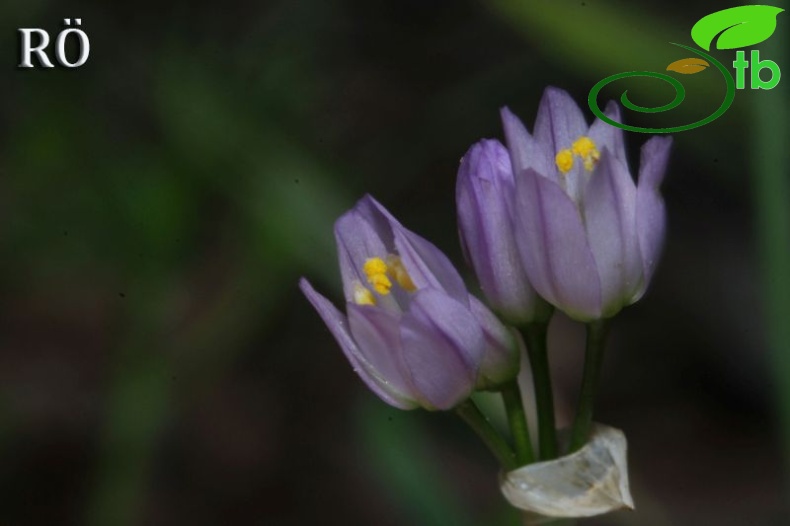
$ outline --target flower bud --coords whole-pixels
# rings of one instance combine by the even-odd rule
[[[537,294],[531,285],[521,262],[513,230],[513,219],[512,214],[515,186],[509,153],[502,144],[495,140],[482,140],[471,147],[462,159],[458,174],[456,189],[457,212],[462,246],[466,257],[474,270],[486,298],[493,308],[510,323],[519,324],[546,320],[551,309]]]

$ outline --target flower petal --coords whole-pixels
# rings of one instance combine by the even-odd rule
[[[513,322],[526,322],[532,319],[538,299],[523,270],[513,234],[511,214],[513,194],[515,189],[508,153],[502,144],[495,140],[483,140],[472,146],[463,159],[459,169],[456,191],[457,212],[462,245],[465,253],[479,280],[483,291],[493,307]]]
[[[411,381],[410,373],[403,359],[399,332],[400,316],[379,308],[349,303],[347,309],[350,332],[358,346],[358,354],[374,367],[377,372],[384,381],[388,389],[401,393],[408,393],[410,398],[414,398],[415,389]]]
[[[486,345],[481,364],[476,385],[477,389],[491,389],[500,386],[506,382],[514,379],[518,373],[520,361],[520,352],[513,333],[481,302],[471,295],[469,299],[472,313],[483,331]]]
[[[563,173],[558,170],[556,164],[556,155],[563,150],[571,149],[573,145],[579,138],[588,134],[588,126],[583,114],[575,102],[566,91],[549,86],[545,91],[540,103],[535,126],[535,138],[541,151],[550,157],[552,171],[543,174],[561,185],[574,202],[579,203],[585,182],[589,179],[589,173],[585,170],[583,161],[575,159],[570,169]]]
[[[637,194],[636,215],[638,237],[643,265],[643,287],[637,294],[633,301],[639,299],[648,285],[656,266],[664,240],[666,225],[666,213],[663,199],[660,193],[659,188],[665,174],[668,162],[672,139],[668,137],[653,137],[642,146]]]
[[[402,226],[383,206],[370,196],[365,196],[361,202],[368,207],[372,216],[378,216],[375,220],[385,222],[393,240],[395,252],[399,255],[404,266],[418,290],[425,287],[437,288],[444,291],[463,303],[467,302],[468,294],[463,280],[450,261],[435,245]]]
[[[596,118],[589,130],[589,136],[596,144],[600,151],[606,148],[619,160],[627,167],[628,166],[624,142],[624,134],[622,129],[611,125],[597,118]],[[616,122],[622,122],[621,110],[619,105],[614,101],[609,101],[605,107],[604,114]]]
[[[373,223],[359,210],[358,205],[342,215],[336,222],[334,229],[338,250],[338,255],[346,302],[354,302],[354,283],[367,284],[367,279],[362,270],[367,259],[373,257],[386,257],[388,251],[382,238],[387,232],[375,228]]]
[[[314,289],[306,279],[302,278],[299,283],[300,288],[310,302],[319,314],[337,341],[355,371],[370,389],[385,402],[400,409],[412,409],[419,406],[405,391],[394,389],[385,378],[361,353],[349,330],[349,323],[345,316],[324,297],[318,293]]]
[[[594,258],[590,249],[579,211],[576,205],[557,183],[540,176],[533,170],[527,170],[516,177],[516,214],[515,219],[516,237],[523,263],[531,283],[541,296],[574,318],[583,320],[598,319],[601,313],[601,298],[600,283]]]
[[[450,409],[468,397],[474,387],[485,344],[483,332],[474,317],[466,306],[448,295],[436,289],[423,289],[416,293],[409,312],[403,315],[401,326],[401,337],[404,359],[411,372],[413,382],[422,399],[425,407],[439,409]]]
[[[612,315],[631,302],[631,298],[641,285],[642,273],[642,264],[636,228],[636,187],[625,165],[605,148],[601,154],[601,158],[586,187],[583,203],[587,236],[597,267],[601,285],[603,313],[604,318]]]
[[[512,173],[517,174],[529,168],[533,168],[539,173],[548,177],[556,171],[554,164],[554,153],[540,147],[535,139],[529,133],[521,120],[506,107],[502,107],[500,112],[508,150],[512,165]]]
[[[540,148],[551,153],[552,157],[561,150],[568,148],[580,137],[586,135],[588,131],[588,126],[583,114],[574,100],[566,91],[553,87],[547,87],[543,94],[536,119],[534,134]]]

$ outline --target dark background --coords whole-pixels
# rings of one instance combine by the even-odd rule
[[[502,137],[497,109],[507,103],[531,128],[541,93],[548,84],[568,89],[583,108],[591,85],[610,74],[637,69],[660,71],[685,54],[668,41],[690,44],[689,29],[702,15],[737,4],[701,2],[534,1],[342,1],[102,4],[15,0],[0,7],[0,95],[0,523],[6,526],[67,525],[515,525],[519,521],[497,492],[497,464],[454,415],[394,411],[365,389],[295,284],[303,274],[338,303],[341,297],[331,226],[336,217],[369,191],[410,228],[433,241],[469,274],[459,252],[453,195],[458,161],[470,144],[483,137]],[[787,480],[790,397],[788,158],[788,79],[771,92],[739,91],[731,111],[710,125],[678,134],[664,188],[670,227],[663,259],[647,297],[617,317],[608,354],[595,418],[626,431],[636,510],[581,522],[592,525],[784,525],[790,523]],[[91,57],[82,69],[19,70],[17,27],[43,27],[55,38],[65,18],[80,18],[91,41]],[[557,316],[550,342],[560,423],[571,418],[582,360],[582,327]],[[629,123],[668,126],[695,120],[720,104],[724,86],[714,70],[685,79],[688,101],[671,115],[628,115]],[[790,72],[785,13],[774,36],[758,48]],[[667,101],[669,89],[638,80],[629,86],[637,102]],[[628,133],[632,169],[646,135]],[[727,65],[735,52],[719,51],[715,55]]]

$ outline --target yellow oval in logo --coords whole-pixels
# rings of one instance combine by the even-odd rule
[[[683,74],[692,74],[701,72],[711,65],[708,62],[699,58],[686,58],[674,62],[667,66],[666,71],[674,71]]]

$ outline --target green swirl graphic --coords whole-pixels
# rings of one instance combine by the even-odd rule
[[[588,97],[589,107],[598,118],[607,123],[627,131],[646,133],[673,133],[693,129],[709,123],[723,115],[730,108],[735,96],[735,80],[727,68],[713,57],[702,51],[677,43],[670,43],[701,56],[714,65],[721,73],[726,83],[726,92],[724,100],[717,110],[709,116],[690,124],[666,128],[637,127],[617,122],[605,115],[598,105],[597,99],[599,93],[607,84],[624,78],[635,77],[651,77],[667,82],[675,89],[675,98],[667,104],[653,108],[636,105],[629,100],[626,89],[620,98],[623,106],[634,111],[645,113],[657,113],[667,111],[675,108],[681,104],[685,98],[685,89],[677,79],[666,74],[647,71],[634,71],[616,74],[608,77],[597,83],[591,90]]]

